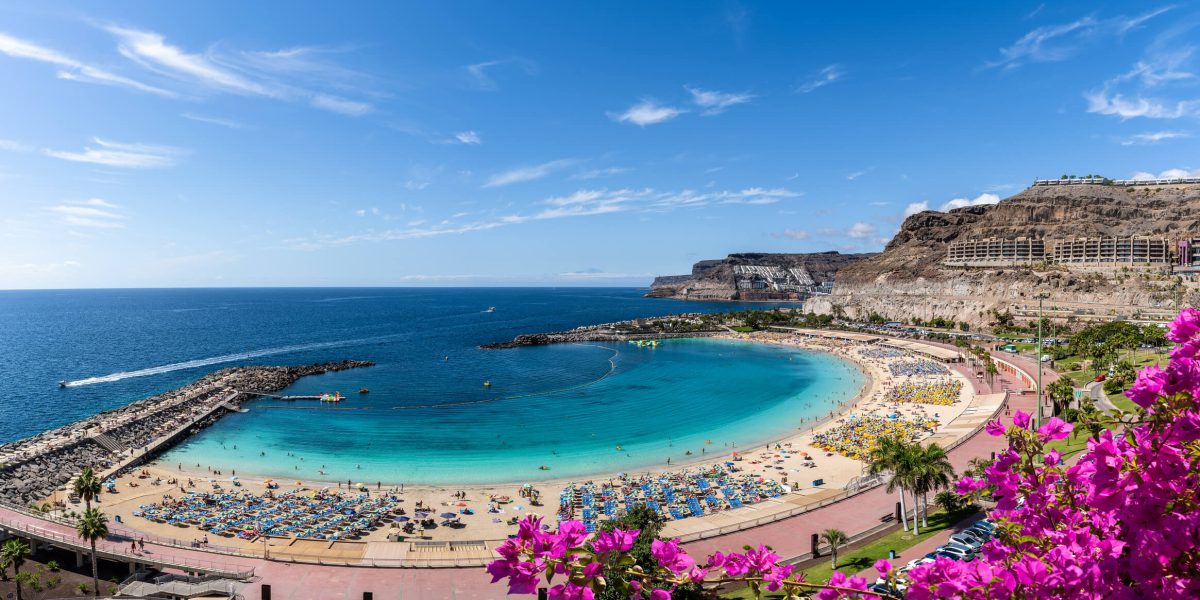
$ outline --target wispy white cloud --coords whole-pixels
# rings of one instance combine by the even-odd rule
[[[709,116],[719,114],[729,107],[750,102],[755,96],[747,92],[731,93],[705,90],[689,86],[684,87],[692,96],[693,102],[702,109],[700,115]]]
[[[921,201],[908,204],[903,214],[904,218],[929,210],[929,205],[928,201]]]
[[[1128,98],[1120,94],[1109,95],[1107,88],[1085,94],[1088,104],[1086,112],[1105,115],[1117,116],[1123,119],[1139,118],[1172,119],[1195,115],[1200,111],[1200,101],[1194,100],[1166,101],[1151,98],[1139,97]]]
[[[472,130],[468,131],[457,132],[454,136],[459,143],[469,145],[478,145],[483,143],[482,135],[475,131]]]
[[[311,48],[295,48],[274,52],[249,52],[217,54],[214,46],[204,53],[190,52],[168,42],[161,33],[110,25],[103,28],[117,39],[120,54],[151,72],[201,91],[238,94],[292,102],[303,102],[315,108],[348,116],[359,117],[371,112],[374,107],[370,102],[346,97],[339,90],[362,92],[347,81],[363,78],[353,72],[328,63],[306,58],[317,51]]]
[[[802,94],[806,94],[833,83],[843,78],[845,74],[840,65],[836,64],[832,64],[823,68],[812,77],[795,88],[795,91]]]
[[[620,279],[627,279],[653,277],[652,273],[635,273],[607,272],[594,268],[577,271],[560,273],[557,276],[565,280],[577,280],[590,281]]]
[[[1120,141],[1121,145],[1136,145],[1153,144],[1165,140],[1187,138],[1192,137],[1189,133],[1181,131],[1160,131],[1156,132],[1150,132],[1135,134]]]
[[[1195,169],[1191,170],[1182,168],[1174,168],[1165,170],[1156,175],[1150,172],[1138,171],[1130,179],[1137,180],[1171,179],[1200,177],[1200,169]]]
[[[535,165],[517,168],[495,174],[488,178],[483,187],[498,187],[540,179],[554,172],[570,166],[577,162],[572,159],[560,159]]]
[[[48,207],[48,211],[58,216],[64,224],[80,227],[107,229],[124,227],[125,215],[120,212],[119,206],[98,198],[93,198],[85,201],[65,203]]]
[[[972,199],[960,198],[952,199],[941,206],[940,210],[943,212],[964,207],[996,204],[1000,201],[1000,197],[996,194],[990,193],[984,193]]]
[[[60,79],[125,87],[139,91],[170,97],[175,95],[173,92],[141,82],[77,60],[57,51],[6,34],[0,33],[0,53],[17,58],[27,59],[54,65],[60,68],[57,74]]]
[[[608,113],[609,118],[620,123],[631,123],[643,127],[668,121],[688,112],[688,110],[666,105],[662,105],[651,99],[646,99],[632,106],[622,113]]]
[[[310,102],[313,107],[337,113],[348,116],[359,117],[371,112],[373,108],[371,104],[327,94],[316,94],[311,97]]]
[[[172,166],[176,158],[183,153],[180,149],[168,146],[144,144],[138,143],[133,144],[108,141],[98,138],[93,138],[93,146],[86,147],[82,152],[63,151],[50,149],[42,150],[46,155],[64,160],[130,168],[156,168]]]
[[[571,175],[570,179],[575,180],[589,180],[621,174],[633,170],[625,167],[607,167],[609,168],[592,169]]]
[[[1097,89],[1086,92],[1087,112],[1118,117],[1124,120],[1134,118],[1175,119],[1200,115],[1200,100],[1194,98],[1176,99],[1165,98],[1171,88],[1185,83],[1185,93],[1191,94],[1192,85],[1197,78],[1194,61],[1195,47],[1187,42],[1192,25],[1186,24],[1174,27],[1156,37],[1141,59],[1128,71],[1107,80]]]
[[[284,246],[306,250],[365,242],[417,239],[482,231],[539,221],[592,216],[631,212],[654,213],[727,204],[745,204],[749,205],[770,204],[786,198],[799,197],[800,193],[780,188],[753,188],[733,191],[696,192],[692,190],[672,191],[658,191],[651,188],[593,189],[582,189],[567,195],[550,197],[538,202],[529,210],[463,222],[454,220],[472,213],[462,213],[435,223],[415,222],[404,228],[340,236],[326,235],[284,240]]]
[[[1072,57],[1085,45],[1107,37],[1121,36],[1151,19],[1174,8],[1167,6],[1134,16],[1118,16],[1106,19],[1100,19],[1089,15],[1067,23],[1041,26],[1030,31],[1009,46],[1000,49],[1000,59],[985,63],[985,68],[1015,69],[1029,63],[1064,61]]]
[[[0,275],[13,276],[42,276],[54,274],[69,269],[76,269],[81,266],[80,262],[73,260],[64,260],[64,261],[45,263],[22,263],[0,262]]]
[[[796,240],[806,240],[811,237],[811,233],[807,230],[791,229],[785,229],[784,231],[776,235]]]
[[[846,179],[851,181],[855,180],[864,175],[869,171],[866,170],[855,171],[850,173],[846,175]]]
[[[5,139],[0,139],[0,150],[12,152],[31,152],[36,149],[34,146],[13,140]]]
[[[247,127],[244,124],[230,119],[187,112],[182,114],[182,117],[193,121],[221,126],[231,129],[243,129]]]
[[[173,76],[232,92],[265,96],[276,95],[267,87],[213,61],[209,56],[187,52],[166,42],[164,37],[158,33],[108,25],[106,30],[118,38],[120,54],[145,66]]]
[[[862,222],[856,222],[847,230],[846,235],[852,238],[859,239],[870,237],[876,234],[876,226]]]
[[[520,57],[509,58],[486,61],[463,66],[463,70],[467,76],[468,84],[475,89],[485,91],[495,91],[498,87],[495,79],[488,73],[498,67],[514,67],[530,76],[538,74],[539,67],[536,62]]]

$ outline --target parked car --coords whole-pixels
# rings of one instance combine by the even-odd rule
[[[902,574],[920,565],[934,562],[934,558],[932,558],[927,555],[927,556],[917,559],[911,561],[899,569],[898,572]]]
[[[938,553],[945,556],[958,560],[969,562],[975,559],[976,555],[975,551],[968,546],[952,542],[938,548]]]
[[[981,543],[985,543],[995,536],[992,532],[981,527],[972,526],[963,532],[968,533],[973,535],[979,539]]]
[[[886,583],[883,584],[877,583],[872,585],[867,589],[870,591],[879,594],[887,598],[902,599],[904,595],[903,591],[889,587]]]
[[[949,540],[967,547],[976,552],[980,549],[984,542],[979,538],[966,532],[960,532],[950,536]]]

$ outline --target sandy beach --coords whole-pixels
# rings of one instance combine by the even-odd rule
[[[904,383],[925,379],[925,375],[895,375],[887,363],[914,359],[909,352],[886,358],[863,355],[865,350],[874,346],[837,340],[762,332],[753,334],[727,334],[729,339],[782,345],[835,354],[860,366],[869,381],[853,400],[832,410],[822,421],[796,423],[796,434],[769,443],[738,449],[737,474],[778,481],[790,491],[781,498],[705,516],[668,522],[667,535],[681,535],[759,518],[772,513],[785,511],[841,493],[848,483],[864,474],[865,462],[820,450],[812,446],[813,435],[831,430],[849,419],[871,417],[937,421],[939,431],[957,419],[969,405],[975,388],[962,374],[950,368],[943,379],[962,382],[958,398],[950,405],[929,405],[905,402],[889,403],[886,394]],[[521,484],[457,486],[392,486],[366,482],[365,491],[374,497],[385,495],[410,516],[419,504],[436,514],[446,512],[458,513],[463,527],[436,527],[400,537],[406,540],[455,541],[476,540],[501,540],[516,530],[510,519],[532,513],[554,519],[559,493],[570,481],[556,480],[536,483],[543,505],[535,507],[523,493]],[[163,501],[165,496],[179,498],[192,491],[212,491],[217,484],[226,491],[241,490],[263,495],[267,478],[236,472],[236,465],[215,466],[202,471],[193,466],[152,462],[117,480],[115,491],[102,494],[103,509],[111,517],[120,517],[119,527],[188,543],[208,538],[210,545],[234,548],[246,552],[264,552],[264,541],[212,535],[194,527],[158,523],[133,515],[140,505]],[[267,540],[266,552],[354,556],[375,543],[389,544],[398,532],[385,524],[354,542],[301,541],[273,537]],[[733,457],[726,448],[708,446],[708,451],[646,472],[658,474],[725,462]],[[311,493],[325,488],[348,493],[348,482],[286,481],[275,478],[282,491],[299,488]],[[613,479],[614,473],[602,473],[590,478],[597,483]],[[513,501],[503,504],[489,504],[494,496],[507,496]],[[806,461],[800,452],[808,453],[811,459]]]

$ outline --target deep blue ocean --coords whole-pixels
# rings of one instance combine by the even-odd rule
[[[793,432],[802,417],[819,416],[855,394],[864,381],[855,367],[827,355],[737,342],[672,339],[653,349],[623,344],[577,344],[505,350],[480,350],[479,344],[510,339],[518,334],[678,312],[720,312],[752,306],[642,298],[643,288],[322,288],[318,289],[231,289],[24,291],[0,292],[0,442],[10,441],[185,384],[212,370],[240,364],[293,364],[346,359],[372,360],[378,366],[303,379],[286,392],[300,394],[340,391],[351,398],[335,407],[309,402],[252,401],[249,413],[231,415],[166,455],[164,461],[238,469],[243,473],[302,479],[435,483],[470,483],[533,480],[628,470],[686,459],[686,451],[718,454]]]

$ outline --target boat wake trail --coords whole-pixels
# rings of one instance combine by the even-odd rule
[[[293,345],[235,353],[168,364],[131,371],[127,371],[63,382],[62,387],[76,387],[120,381],[125,379],[155,375],[176,371],[266,356],[321,349],[358,345],[368,343],[385,341],[401,336],[382,336],[380,337]]]

